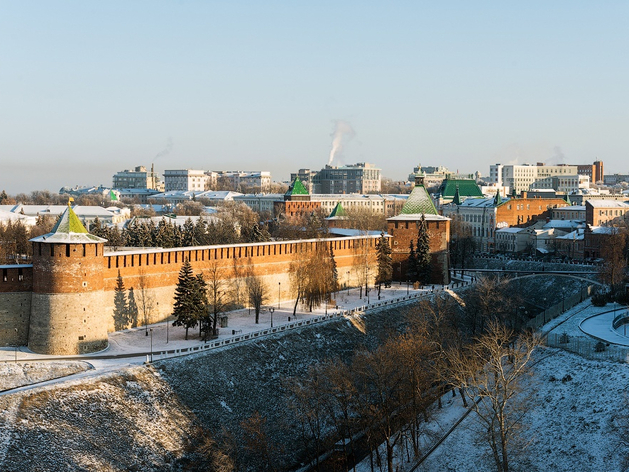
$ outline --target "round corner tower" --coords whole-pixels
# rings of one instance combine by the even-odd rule
[[[89,234],[69,205],[51,232],[33,239],[33,284],[28,344],[29,349],[40,354],[65,355],[81,354],[102,350],[108,346],[107,327],[104,311],[104,292],[103,261],[104,239]]]

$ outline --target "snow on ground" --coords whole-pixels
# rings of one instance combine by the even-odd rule
[[[34,362],[0,363],[0,390],[5,390],[67,376],[88,370],[92,368],[87,362],[65,361],[52,361],[50,362]]]
[[[551,348],[544,348],[539,351],[533,377],[523,385],[532,395],[530,407],[521,422],[526,428],[522,435],[526,448],[514,448],[513,460],[514,470],[539,471],[565,471],[576,469],[583,471],[619,471],[619,459],[623,451],[616,447],[618,438],[614,432],[614,419],[626,412],[626,386],[629,379],[629,367],[625,364],[587,360],[577,355]],[[474,430],[475,418],[472,412],[455,431],[420,467],[420,471],[446,470],[461,471],[495,471],[487,446],[478,444]]]
[[[523,430],[522,443],[513,446],[512,471],[567,471],[575,469],[581,472],[613,472],[622,470],[619,463],[623,455],[629,455],[629,451],[618,447],[619,419],[626,415],[628,407],[629,363],[609,360],[616,357],[609,347],[603,353],[591,353],[596,359],[587,359],[577,354],[550,347],[543,347],[536,352],[532,376],[523,383],[525,391],[530,394],[529,408],[522,419]],[[488,445],[479,440],[473,411],[436,450],[415,470],[420,471],[468,471],[489,472],[495,470]],[[592,307],[588,299],[546,325],[544,332],[568,334],[573,345],[579,340],[583,345],[593,346],[596,342],[578,328],[582,321],[598,314],[615,310],[614,306]],[[430,430],[440,433],[448,430],[464,413],[459,396],[454,399],[448,393],[444,398],[443,410],[433,409]],[[405,451],[398,451],[397,460],[401,471],[410,470],[415,464],[414,459],[408,460]],[[360,472],[371,472],[370,462],[368,458],[356,469]],[[608,326],[600,326],[598,334],[609,332]]]

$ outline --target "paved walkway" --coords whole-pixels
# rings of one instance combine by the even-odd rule
[[[625,346],[629,346],[629,331],[626,324],[617,329],[613,329],[613,321],[616,316],[624,313],[629,316],[627,308],[618,304],[610,305],[612,309],[585,319],[579,324],[579,329],[586,334],[600,340],[613,344]]]
[[[254,336],[271,334],[271,326],[282,329],[297,322],[319,319],[327,313],[324,305],[310,312],[301,311],[301,305],[293,316],[294,302],[286,300],[279,305],[267,305],[260,314],[259,323],[255,324],[255,315],[253,310],[244,309],[228,312],[228,326],[219,329],[219,338],[205,343],[199,336],[198,327],[189,330],[187,341],[185,328],[172,326],[172,321],[134,328],[109,334],[109,345],[107,349],[98,353],[75,356],[52,356],[33,353],[24,346],[19,347],[17,351],[18,362],[41,360],[73,359],[86,361],[98,368],[102,368],[112,365],[142,364],[152,352],[154,361],[161,358],[185,353],[243,340]],[[372,307],[378,303],[401,301],[411,296],[420,296],[430,294],[433,290],[433,286],[416,290],[405,285],[395,284],[387,289],[382,289],[380,301],[376,289],[370,288],[369,301]],[[357,309],[362,310],[368,303],[367,295],[360,298],[360,289],[353,288],[335,293],[336,306],[327,308],[328,315]],[[16,353],[15,348],[0,348],[0,361],[14,361]],[[434,291],[441,291],[443,287],[435,284]],[[160,355],[166,351],[168,355]]]

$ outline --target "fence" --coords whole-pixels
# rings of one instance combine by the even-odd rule
[[[591,294],[594,286],[590,284],[590,286],[583,288],[580,292],[567,297],[563,299],[559,302],[549,307],[540,313],[533,319],[531,319],[527,325],[528,327],[536,330],[549,321],[557,317],[569,309],[587,299]]]
[[[547,336],[547,346],[552,347],[559,348],[579,355],[585,358],[596,360],[608,360],[624,363],[629,362],[629,347],[608,344],[602,341],[591,339],[570,336],[566,333],[560,334],[552,333]]]

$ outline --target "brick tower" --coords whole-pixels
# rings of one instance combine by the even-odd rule
[[[28,346],[33,352],[45,354],[64,355],[81,354],[102,350],[108,346],[107,327],[104,311],[105,302],[103,288],[104,239],[89,234],[68,203],[68,207],[50,233],[32,239],[33,247],[33,285]]]

